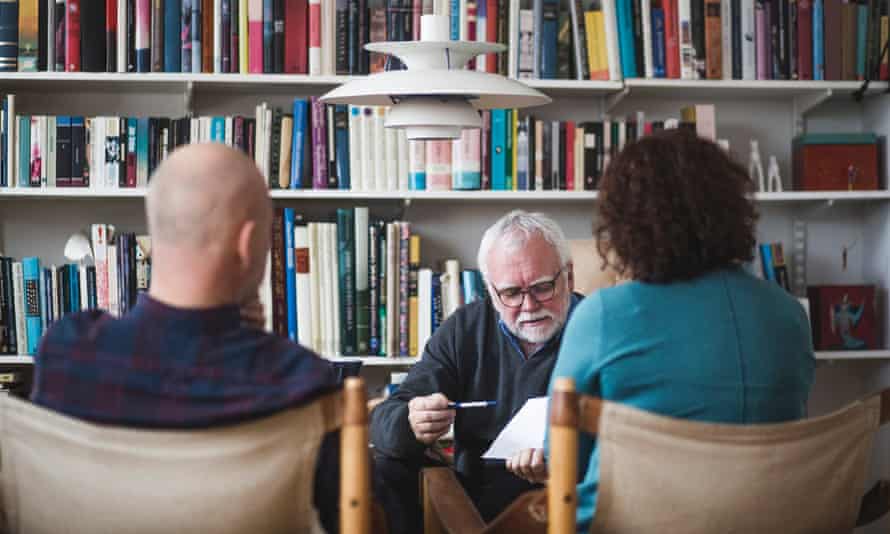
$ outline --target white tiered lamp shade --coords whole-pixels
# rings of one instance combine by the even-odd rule
[[[463,69],[465,63],[477,55],[504,51],[505,47],[499,44],[456,41],[448,40],[448,17],[439,15],[423,15],[421,19],[421,41],[371,43],[364,46],[368,51],[396,56],[406,65],[407,70],[386,71],[351,81],[325,94],[321,99],[324,103],[366,106],[391,106],[385,122],[385,127],[406,129],[408,139],[457,139],[462,129],[482,127],[478,111],[495,108],[522,108],[550,103],[550,98],[520,82],[494,74]]]

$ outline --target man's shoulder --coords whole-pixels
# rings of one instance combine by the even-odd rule
[[[258,360],[256,365],[252,367],[258,374],[270,378],[275,375],[284,384],[292,384],[297,382],[311,388],[315,386],[320,389],[328,389],[335,383],[332,363],[323,358],[310,349],[281,336],[262,331],[254,331],[250,333],[254,338],[255,350],[252,351]]]
[[[52,324],[42,338],[38,351],[38,361],[43,353],[52,353],[54,349],[69,350],[73,347],[77,347],[90,344],[94,342],[100,330],[115,322],[115,318],[102,310],[89,310],[69,313]]]

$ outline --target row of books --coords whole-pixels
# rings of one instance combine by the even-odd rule
[[[461,305],[483,297],[484,289],[479,271],[467,270],[461,272],[457,260],[446,260],[442,274],[420,266],[420,236],[412,232],[410,223],[402,221],[387,222],[370,218],[368,207],[338,208],[335,222],[307,222],[291,208],[278,209],[274,219],[270,282],[272,330],[326,356],[418,356],[439,324]]]
[[[0,257],[0,354],[35,354],[42,334],[51,324],[70,312],[92,309],[104,309],[119,316],[135,304],[136,294],[147,289],[150,276],[150,238],[127,233],[115,236],[113,227],[105,225],[93,225],[95,260],[92,264],[87,263],[43,266],[38,257],[25,257],[20,262],[7,257]]]
[[[790,293],[792,290],[789,272],[784,257],[783,245],[779,242],[773,243],[761,243],[756,247],[754,265],[759,263],[760,277],[766,280],[773,281]]]
[[[371,15],[389,17],[406,9],[402,0],[386,0],[386,6],[375,10],[359,9],[357,0],[348,9],[345,2],[309,0],[8,0],[0,3],[0,71],[273,73],[346,74],[368,73],[369,59],[360,47],[369,40]],[[412,37],[410,22],[421,15],[408,0],[407,5],[408,37]],[[353,71],[343,65],[346,57],[353,60]],[[349,26],[355,27],[351,34],[343,30]]]
[[[676,127],[679,121],[646,122],[642,112],[622,120],[578,122],[541,120],[502,109],[483,112],[483,129],[465,130],[459,140],[408,141],[403,131],[383,127],[387,108],[330,106],[313,99],[295,99],[292,114],[260,104],[254,117],[99,117],[16,115],[14,94],[5,96],[0,114],[0,187],[85,187],[107,189],[145,186],[157,165],[176,147],[191,142],[221,142],[237,147],[254,156],[271,189],[337,189],[357,191],[435,190],[594,190],[609,160],[624,144],[656,129]],[[702,136],[716,139],[714,106],[701,105],[682,110],[684,122],[696,123]]]

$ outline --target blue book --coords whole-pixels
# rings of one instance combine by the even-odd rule
[[[856,69],[857,79],[861,80],[865,78],[866,62],[866,49],[868,26],[868,6],[865,4],[857,4],[857,31],[856,54]]]
[[[666,74],[665,69],[665,45],[664,10],[661,8],[653,8],[651,11],[651,18],[653,37],[652,36],[653,56],[653,73],[656,78],[665,78]]]
[[[149,167],[149,118],[138,118],[136,121],[136,146],[137,168],[137,185],[146,185],[148,181]]]
[[[541,79],[556,79],[558,58],[557,49],[559,17],[559,0],[543,0],[541,33],[542,31],[540,75]]]
[[[824,30],[823,19],[824,17],[823,0],[813,0],[812,8],[813,12],[812,20],[813,24],[812,36],[813,40],[813,76],[814,80],[824,80],[825,69],[824,60]]]
[[[22,258],[23,278],[24,311],[27,333],[27,354],[35,355],[42,335],[42,327],[39,285],[41,273],[39,259],[35,257]]]
[[[441,280],[441,273],[433,272],[431,286],[432,305],[431,308],[431,333],[434,333],[441,323],[442,311]]]
[[[165,0],[164,7],[164,68],[165,72],[181,72],[181,67],[182,39],[181,30],[182,0]]]
[[[30,185],[30,150],[31,146],[30,137],[30,116],[19,116],[19,133],[18,137],[19,149],[19,175],[16,185],[20,187],[26,187]]]
[[[180,31],[181,31],[179,48],[181,53],[180,62],[180,72],[192,72],[191,60],[192,58],[191,24],[192,22],[191,17],[192,9],[191,4],[192,0],[176,0],[181,4],[180,23]]]
[[[463,293],[464,303],[465,305],[478,300],[482,299],[484,294],[482,284],[481,275],[478,271],[466,269],[461,272],[461,285]]]
[[[214,142],[225,143],[225,118],[221,116],[214,116],[211,120],[211,141]]]
[[[294,120],[292,140],[291,174],[290,183],[290,189],[301,189],[304,187],[303,180],[305,173],[304,171],[307,164],[307,153],[306,148],[309,137],[308,132],[309,102],[305,99],[295,99],[293,105],[293,114]],[[353,111],[360,110],[357,106]]]
[[[775,280],[775,274],[773,268],[773,261],[771,248],[771,244],[767,243],[758,245],[760,248],[761,264],[763,275],[766,280]]]
[[[294,253],[294,231],[295,213],[293,208],[284,208],[283,213],[284,235],[284,253],[286,261],[285,281],[286,293],[287,319],[287,326],[288,336],[291,341],[297,342],[297,321],[296,298],[296,287]]]
[[[0,72],[13,72],[17,71],[19,32],[19,1],[0,1]]]
[[[450,0],[450,34],[451,40],[460,40],[460,16],[461,12],[460,7],[460,0]]]
[[[77,265],[73,264],[69,264],[67,265],[69,272],[69,310],[72,312],[76,312],[81,310],[80,281],[79,282],[80,273]]]
[[[190,30],[191,48],[191,72],[196,73],[202,72],[202,46],[201,42],[202,30],[202,16],[201,6],[202,2],[199,0],[190,0],[191,4],[191,26]]]
[[[637,77],[637,71],[635,45],[631,5],[631,0],[616,0],[616,16],[618,35],[620,58],[622,72],[624,79]]]
[[[409,189],[417,191],[426,190],[426,171],[425,158],[426,146],[425,141],[414,141],[420,145],[416,147],[421,153],[419,159],[415,160],[415,158],[409,154]],[[409,152],[413,153],[414,147],[409,145]]]
[[[506,190],[506,143],[507,111],[504,109],[491,109],[491,116],[491,186],[492,190]]]
[[[273,0],[263,0],[263,56],[263,73],[274,73],[273,57],[274,43],[274,4]]]
[[[334,106],[335,149],[336,169],[339,189],[349,190],[351,187],[350,164],[349,123],[349,110],[347,105],[339,104]]]

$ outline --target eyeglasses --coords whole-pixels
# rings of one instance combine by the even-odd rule
[[[534,299],[537,303],[542,304],[552,300],[556,293],[556,284],[564,269],[560,269],[552,279],[540,282],[525,289],[510,287],[499,290],[492,286],[500,301],[505,306],[511,308],[521,308],[523,304],[526,295]]]

